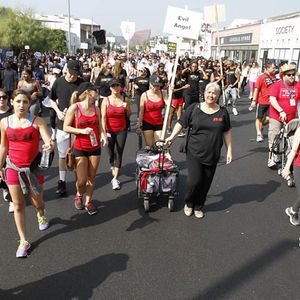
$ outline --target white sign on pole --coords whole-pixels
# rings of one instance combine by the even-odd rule
[[[29,50],[30,48],[30,46],[29,45],[25,45],[24,49],[25,47],[25,50]]]
[[[80,43],[80,49],[87,50],[88,48],[88,43]]]
[[[202,14],[197,12],[192,11],[185,9],[177,8],[172,6],[168,6],[168,8],[164,26],[164,33],[172,34],[178,37],[186,38],[191,39],[198,39],[199,34],[201,27]]]
[[[207,23],[216,23],[223,22],[226,20],[225,15],[225,5],[223,4],[216,4],[218,5],[206,6],[204,8],[204,21]]]
[[[123,36],[127,41],[131,39],[134,34],[135,30],[135,22],[132,22],[122,21],[120,26],[122,33]]]

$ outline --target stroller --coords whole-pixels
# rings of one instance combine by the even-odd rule
[[[271,148],[271,155],[277,155],[278,158],[279,156],[279,161],[278,174],[281,175],[283,169],[287,161],[287,157],[291,150],[292,149],[293,139],[295,132],[300,125],[300,119],[294,119],[289,122],[288,123],[284,122],[282,128],[281,128],[279,133],[276,135]],[[287,179],[287,184],[289,187],[293,187],[295,185],[294,180],[292,173],[291,174]]]
[[[168,205],[169,211],[173,211],[174,207],[174,200],[176,195],[178,195],[178,185],[179,171],[177,166],[172,159],[168,147],[159,142],[153,147],[146,147],[137,151],[136,158],[137,165],[136,170],[136,180],[137,196],[139,199],[143,199],[145,212],[149,212],[150,199],[153,196],[159,197],[160,195],[168,197]]]

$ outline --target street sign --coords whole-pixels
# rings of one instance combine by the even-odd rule
[[[164,26],[164,33],[172,34],[178,37],[193,39],[197,40],[198,38],[201,26],[202,14],[192,11],[185,9],[177,8],[172,6],[168,6],[168,8]]]
[[[25,47],[25,50],[29,50],[30,48],[30,46],[29,45],[25,45],[24,49]]]
[[[176,43],[168,42],[168,52],[176,52],[177,46],[177,44]]]
[[[125,40],[129,41],[132,37],[134,35],[135,29],[135,22],[131,22],[123,21],[121,23],[120,29],[121,27],[122,34],[125,39]]]

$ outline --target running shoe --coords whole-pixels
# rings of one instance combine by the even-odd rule
[[[84,208],[83,199],[82,195],[76,195],[74,199],[74,204],[76,209],[81,210]]]
[[[28,253],[28,249],[29,250],[31,246],[29,242],[25,240],[24,241],[20,241],[20,243],[16,253],[16,257],[19,258],[27,257]]]
[[[95,205],[91,202],[90,202],[85,205],[85,209],[89,215],[92,215],[97,214],[97,209]]]
[[[14,203],[13,202],[9,202],[9,213],[13,213],[14,211]]]
[[[238,114],[238,112],[236,108],[235,107],[232,109],[233,115],[237,116]]]
[[[289,216],[290,220],[290,223],[295,226],[299,226],[300,224],[298,213],[294,212],[292,208],[293,207],[289,207],[285,209],[285,213]]]
[[[187,206],[187,204],[185,204],[184,209],[184,211],[185,215],[189,217],[190,216],[193,214],[193,208]]]
[[[60,196],[64,195],[66,192],[66,182],[61,180],[58,181],[57,191],[56,189],[56,194],[58,194]]]
[[[204,218],[204,212],[201,210],[194,210],[194,214],[196,218]]]
[[[256,142],[263,142],[264,140],[263,136],[261,135],[263,134],[257,134]]]
[[[46,216],[46,212],[44,209],[44,214],[42,214],[38,212],[37,215],[39,227],[39,230],[44,231],[42,230],[46,230],[49,226],[49,223]]]
[[[114,190],[120,190],[120,182],[115,178],[114,177],[111,181],[113,191]]]
[[[272,167],[276,166],[276,162],[271,158],[272,159],[268,159],[267,166],[270,168],[274,168]]]
[[[172,133],[171,129],[167,129],[167,134],[169,135],[173,134]]]
[[[183,129],[178,135],[178,137],[185,137],[186,133]]]

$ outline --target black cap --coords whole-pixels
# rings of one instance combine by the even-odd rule
[[[98,91],[100,87],[98,86],[96,86],[90,82],[83,82],[79,85],[78,90],[78,96],[85,92],[87,90],[93,90]]]
[[[150,78],[150,84],[154,86],[163,86],[163,81],[161,77],[155,74],[153,74]]]
[[[79,61],[75,60],[70,60],[69,62],[68,60],[67,66],[68,70],[71,75],[78,75],[76,76],[80,75],[80,65]]]
[[[118,85],[120,86],[120,84],[119,80],[115,79],[114,79],[110,81],[109,84],[110,87]]]

